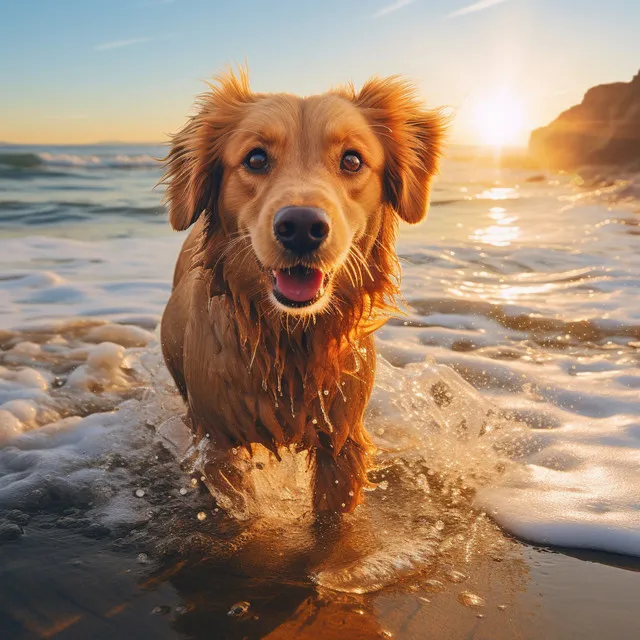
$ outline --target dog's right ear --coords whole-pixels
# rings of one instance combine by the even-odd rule
[[[205,209],[212,215],[217,215],[217,202],[223,176],[221,153],[225,137],[236,125],[242,113],[242,108],[255,99],[249,87],[247,72],[241,68],[238,73],[229,72],[216,78],[215,84],[209,84],[210,90],[197,99],[197,112],[178,133],[171,137],[171,149],[164,161],[165,173],[162,181],[167,187],[163,200],[168,204],[170,225],[176,230],[185,230],[195,222]]]

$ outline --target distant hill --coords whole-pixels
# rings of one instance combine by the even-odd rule
[[[640,170],[640,72],[629,82],[620,82],[595,86],[587,91],[581,103],[563,112],[550,124],[533,131],[530,137],[529,150],[532,157],[542,166],[554,169],[573,170],[586,165],[603,165]]]
[[[109,147],[136,147],[159,146],[164,146],[167,141],[156,141],[136,142],[116,141],[103,141],[88,143],[57,143],[53,144],[43,143],[18,143],[14,142],[0,141],[0,146],[7,147],[52,147],[98,147],[102,146]]]
[[[101,141],[94,143],[87,144],[86,146],[160,146],[164,144],[164,142],[160,141],[132,142],[115,140],[111,141]]]

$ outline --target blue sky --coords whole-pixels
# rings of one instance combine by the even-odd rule
[[[189,112],[195,94],[203,91],[202,81],[231,63],[247,60],[254,89],[310,94],[351,79],[358,85],[371,75],[405,74],[415,81],[429,105],[450,105],[457,113],[453,134],[456,142],[477,142],[479,136],[474,107],[493,92],[506,89],[525,106],[527,128],[543,124],[579,99],[587,88],[598,83],[631,79],[640,66],[640,1],[610,0],[606,3],[593,0],[377,0],[304,2],[300,0],[227,2],[199,0],[0,0],[0,87],[0,139],[15,142],[78,143],[104,140],[157,141],[180,126]]]

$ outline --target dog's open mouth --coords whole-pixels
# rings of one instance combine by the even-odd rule
[[[302,308],[311,305],[322,297],[329,279],[329,274],[318,269],[306,267],[300,264],[286,269],[272,270],[273,282],[273,292],[277,301],[286,306],[294,308]]]

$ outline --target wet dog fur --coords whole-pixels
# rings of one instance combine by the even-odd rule
[[[173,138],[165,164],[166,200],[173,229],[191,229],[178,258],[170,300],[162,318],[161,334],[164,360],[187,406],[187,420],[197,440],[208,437],[214,454],[206,471],[215,486],[241,488],[243,482],[232,453],[261,444],[277,456],[284,445],[308,451],[313,470],[313,491],[315,512],[350,512],[360,503],[374,447],[363,425],[363,415],[373,387],[376,360],[373,333],[395,309],[399,272],[395,243],[399,219],[414,224],[425,219],[430,188],[440,155],[445,123],[439,111],[426,110],[409,83],[397,77],[370,80],[357,92],[351,86],[304,98],[286,94],[252,93],[245,73],[221,75],[199,99],[196,112]],[[303,253],[292,253],[279,239],[273,225],[279,211],[293,207],[322,212],[325,223],[321,245]],[[300,303],[279,295],[278,283],[294,282],[309,290],[308,273],[322,283],[311,300]]]

